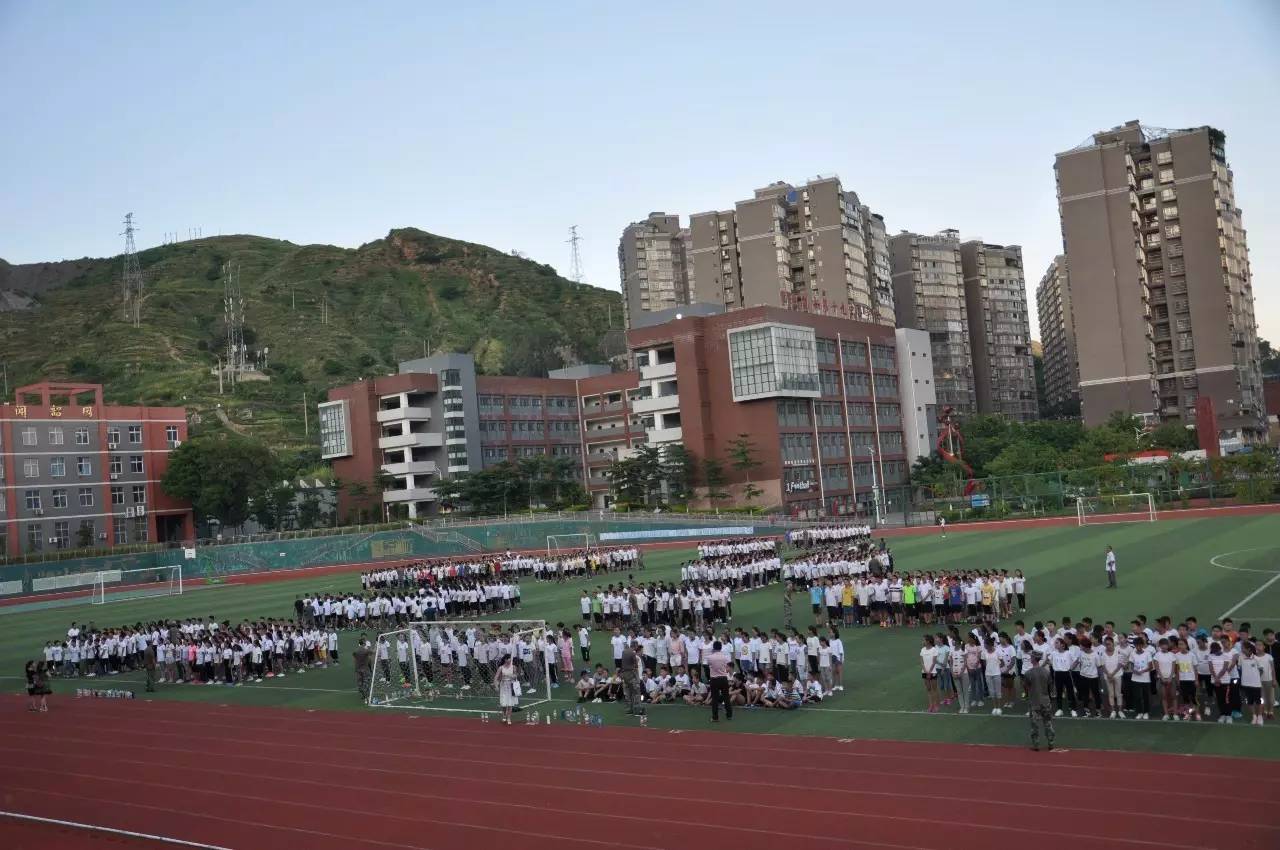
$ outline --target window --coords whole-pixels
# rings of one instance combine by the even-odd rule
[[[322,460],[350,455],[350,442],[348,437],[346,400],[337,400],[319,405],[318,414]]]
[[[113,455],[110,457],[109,470],[111,475],[118,475],[122,473],[122,461],[120,456]]]
[[[810,425],[809,407],[807,401],[791,400],[778,400],[778,425],[782,427],[806,427]]]
[[[130,455],[130,469],[131,473],[139,474],[144,472],[143,459],[142,455]]]
[[[65,477],[65,458],[61,456],[50,457],[49,468],[49,473],[51,477]]]
[[[75,431],[75,445],[89,445],[90,441],[88,428],[77,428]]]
[[[1162,151],[1157,153],[1156,160],[1157,164],[1163,165],[1171,163],[1172,159],[1172,153],[1169,151]]]
[[[42,510],[42,502],[40,490],[28,489],[24,493],[25,508],[29,511],[37,511]]]
[[[119,444],[120,438],[120,430],[117,426],[112,426],[107,429],[107,438],[109,446],[113,447]]]
[[[1159,171],[1158,176],[1160,182],[1163,183],[1173,182],[1174,178],[1174,173],[1172,168],[1164,168]]]
[[[66,521],[56,521],[53,525],[53,541],[56,548],[61,549],[67,548],[70,542],[69,531],[69,523]]]
[[[135,504],[146,502],[146,485],[134,484],[131,489],[132,500]]]
[[[128,543],[128,537],[127,524],[125,518],[117,517],[113,519],[113,542],[117,545],[123,545]]]
[[[178,445],[179,437],[178,427],[174,425],[170,425],[165,428],[166,443],[169,448],[174,448]]]
[[[49,445],[64,445],[64,430],[60,427],[53,427],[49,429]]]
[[[68,507],[67,489],[54,489],[51,491],[52,509],[64,509]]]
[[[128,425],[128,439],[131,444],[142,444],[142,425]]]
[[[23,446],[33,446],[37,445],[37,429],[34,427],[24,427],[22,431],[21,439]]]
[[[83,487],[78,489],[79,507],[93,507],[95,502],[93,489],[88,487]]]
[[[110,488],[110,497],[112,505],[124,505],[124,493],[123,486],[113,485]]]
[[[867,361],[867,351],[865,343],[858,342],[844,341],[842,344],[842,350],[844,365],[847,368],[851,366],[865,366]]]
[[[821,458],[826,459],[848,457],[847,444],[845,434],[823,433],[819,435],[819,447]]]
[[[447,369],[442,372],[441,376],[443,385],[456,386],[461,386],[461,381],[460,370],[456,369]]]
[[[24,459],[23,464],[25,478],[39,478],[39,461],[36,459]]]
[[[823,468],[823,484],[826,489],[849,489],[850,485],[849,480],[849,468],[847,464],[840,464],[836,465],[825,465]]]
[[[864,426],[872,424],[872,404],[865,402],[852,402],[848,404],[849,423],[853,425],[862,425]]]
[[[37,523],[33,523],[26,526],[27,538],[27,547],[29,551],[38,551],[42,549],[44,542],[42,525]]]
[[[92,475],[92,462],[91,458],[85,457],[77,457],[77,474],[82,477],[87,477]]]
[[[835,340],[818,338],[815,342],[817,360],[820,364],[829,365],[834,365],[837,361],[836,344]]]
[[[845,372],[844,374],[846,394],[853,396],[869,396],[871,393],[870,377],[867,373]],[[877,383],[878,387],[881,379],[878,379]]]
[[[843,425],[843,420],[840,413],[841,409],[841,405],[837,402],[823,402],[815,405],[817,416],[817,424],[820,426],[831,427]]]

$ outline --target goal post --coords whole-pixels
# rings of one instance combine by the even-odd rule
[[[95,574],[91,602],[95,604],[183,594],[183,581],[181,564],[137,569],[100,571]]]
[[[1076,497],[1078,526],[1131,522],[1153,522],[1157,520],[1157,513],[1152,493],[1128,493]]]
[[[593,544],[593,535],[586,533],[576,533],[572,534],[554,534],[546,536],[548,557],[556,557],[567,551],[590,548]]]
[[[372,707],[479,713],[500,711],[494,677],[505,655],[512,655],[521,692],[519,703],[524,709],[540,705],[551,700],[551,682],[544,652],[548,631],[544,620],[480,620],[472,621],[422,621],[409,623],[405,628],[380,633],[372,647],[373,668],[368,678],[365,702]]]

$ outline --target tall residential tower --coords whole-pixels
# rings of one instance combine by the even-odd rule
[[[1169,131],[1132,122],[1094,135],[1087,143],[1055,157],[1059,204],[1074,316],[1083,413],[1086,425],[1099,425],[1115,410],[1193,422],[1198,398],[1211,399],[1221,434],[1253,441],[1265,437],[1260,367],[1246,239],[1225,154],[1225,134],[1211,126]]]
[[[644,221],[632,223],[624,230],[619,243],[618,254],[624,310],[624,322],[629,328],[634,317],[641,313],[653,312],[687,304],[691,301],[687,270],[685,244],[689,233],[680,229],[679,216],[653,211]]]
[[[1036,290],[1037,309],[1043,352],[1045,400],[1050,416],[1078,409],[1080,399],[1079,380],[1080,380],[1070,280],[1065,256],[1059,255],[1050,263]]]
[[[1019,246],[1005,246],[967,240],[960,248],[973,368],[977,411],[983,414],[998,414],[1015,421],[1026,422],[1039,418],[1028,314],[1028,303],[1021,250]]]

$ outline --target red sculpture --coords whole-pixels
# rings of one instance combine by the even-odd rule
[[[978,482],[973,478],[973,470],[963,459],[963,435],[956,421],[954,412],[951,407],[944,407],[939,417],[940,428],[936,447],[940,456],[946,461],[960,466],[964,470],[966,477],[964,495],[969,496],[976,490]]]

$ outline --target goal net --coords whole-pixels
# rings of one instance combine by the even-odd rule
[[[1128,522],[1154,522],[1158,518],[1151,493],[1129,493],[1108,495],[1082,496],[1077,498],[1078,526]]]
[[[182,569],[180,565],[137,569],[100,571],[95,574],[91,602],[95,604],[181,594],[183,590]]]
[[[413,622],[406,628],[381,633],[373,647],[373,667],[368,678],[367,705],[378,707],[410,708],[460,712],[491,712],[499,710],[499,696],[494,679],[505,655],[512,655],[520,689],[519,704],[523,707],[537,706],[550,700],[550,684],[544,652],[548,631],[544,620],[493,620],[481,621]]]
[[[592,535],[588,533],[547,535],[547,557],[556,557],[570,551],[589,548],[593,542]]]

